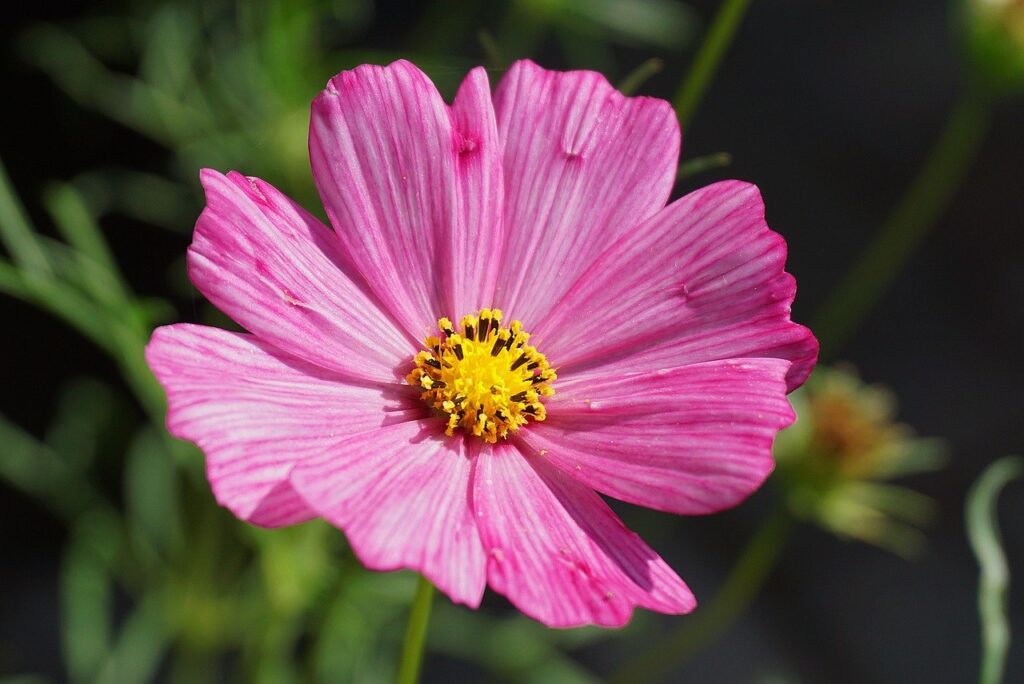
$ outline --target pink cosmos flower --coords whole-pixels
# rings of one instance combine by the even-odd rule
[[[653,550],[621,523],[599,494],[677,514],[705,514],[735,505],[757,488],[773,468],[770,450],[775,433],[794,419],[785,394],[804,381],[816,360],[817,343],[808,330],[789,321],[795,281],[784,269],[785,241],[767,227],[757,187],[736,181],[716,183],[665,206],[675,179],[680,140],[676,116],[664,100],[620,95],[597,72],[549,72],[525,60],[513,65],[492,96],[484,69],[472,70],[448,107],[428,78],[410,62],[361,67],[335,76],[312,105],[309,147],[314,178],[333,228],[328,227],[262,180],[207,170],[200,175],[208,197],[188,253],[190,278],[208,299],[250,332],[241,334],[187,323],[157,329],[147,349],[147,360],[168,393],[170,432],[197,443],[206,454],[209,481],[218,501],[243,520],[272,528],[321,517],[345,531],[355,553],[370,569],[417,569],[456,602],[476,607],[487,584],[528,615],[551,626],[624,625],[636,605],[665,613],[688,613],[696,603],[687,586]]]

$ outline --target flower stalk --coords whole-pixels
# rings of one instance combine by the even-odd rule
[[[950,202],[983,141],[990,119],[990,98],[981,87],[969,87],[953,109],[944,129],[910,187],[867,248],[826,302],[812,327],[820,342],[823,360],[834,358],[883,295]]]
[[[696,55],[684,81],[672,101],[682,127],[686,127],[693,117],[721,61],[732,42],[736,32],[752,0],[724,0],[715,17]]]
[[[397,684],[416,684],[419,680],[434,591],[433,585],[425,577],[420,576],[411,607],[401,654],[398,673],[396,680]]]
[[[1007,615],[1007,600],[1010,578],[1010,573],[998,526],[996,508],[997,498],[1002,488],[1011,481],[1024,476],[1024,460],[1019,457],[1006,457],[990,465],[977,480],[968,494],[965,513],[967,536],[980,567],[978,606],[982,629],[982,656],[979,677],[979,684],[999,684],[1003,679],[1010,642],[1010,630]]]

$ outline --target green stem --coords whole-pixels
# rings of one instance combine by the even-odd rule
[[[664,66],[663,60],[656,58],[651,58],[641,64],[633,70],[617,84],[616,88],[624,95],[632,95],[637,92],[642,85],[651,77],[660,72]]]
[[[822,308],[812,328],[820,340],[823,357],[833,357],[870,312],[950,202],[979,148],[989,124],[990,101],[980,89],[969,87],[953,109],[945,127],[908,190],[870,244]]]
[[[706,607],[697,609],[691,618],[685,619],[674,632],[659,640],[630,660],[608,679],[609,684],[628,684],[656,681],[665,676],[723,633],[753,600],[774,567],[785,545],[792,523],[792,518],[787,510],[780,506],[779,510],[765,520],[748,543],[721,589]]]
[[[749,6],[751,0],[724,0],[715,17],[682,85],[673,100],[673,105],[683,128],[691,121],[698,106],[737,30],[739,25]]]
[[[728,166],[732,163],[732,155],[726,152],[719,152],[694,158],[680,164],[677,173],[676,181],[680,181],[698,174]]]
[[[411,608],[401,655],[401,659],[397,679],[397,684],[416,684],[419,680],[422,660],[434,590],[433,585],[425,577],[420,576],[416,591]]]
[[[1007,602],[1010,580],[1010,572],[997,522],[997,496],[1007,483],[1024,475],[1024,459],[1017,457],[1006,457],[990,465],[977,480],[968,494],[965,512],[967,537],[980,566],[978,608],[982,631],[982,655],[979,679],[979,684],[999,684],[1003,678],[1007,653],[1010,645],[1010,629],[1007,617]]]

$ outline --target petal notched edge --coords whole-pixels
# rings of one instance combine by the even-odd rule
[[[488,582],[493,589],[507,597],[519,610],[551,627],[571,627],[592,624],[610,627],[626,625],[636,605],[672,615],[692,611],[696,602],[686,585],[664,561],[634,533],[628,530],[594,491],[572,480],[533,453],[522,453],[511,444],[499,444],[482,452],[474,465],[473,505],[487,557]]]
[[[762,357],[784,358],[792,363],[787,379],[790,391],[804,381],[817,359],[817,342],[808,329],[789,320],[796,289],[795,279],[785,271],[786,241],[765,223],[763,202],[756,186],[736,181],[722,181],[685,195],[607,249],[579,279],[535,332],[537,343],[560,369],[560,377],[582,374],[644,372],[719,359]]]
[[[499,277],[496,303],[531,327],[542,318],[605,247],[664,206],[674,183],[680,143],[679,123],[669,103],[654,98],[626,97],[614,89],[601,74],[589,71],[558,72],[545,70],[527,60],[514,63],[495,90],[495,108],[503,150],[503,166],[506,179],[504,218],[506,241],[503,270]]]
[[[284,352],[337,373],[361,380],[399,382],[406,369],[400,368],[416,351],[415,343],[402,336],[396,326],[353,276],[331,230],[267,183],[233,172],[227,175],[205,168],[200,174],[208,202],[198,220],[188,255],[189,275],[196,287],[216,306],[253,334]]]
[[[671,369],[567,381],[547,403],[547,420],[522,433],[518,439],[575,479],[607,495],[642,506],[678,514],[705,515],[737,505],[758,489],[773,469],[772,446],[776,433],[796,419],[787,399],[785,377],[790,364],[783,359],[755,358],[707,362]]]

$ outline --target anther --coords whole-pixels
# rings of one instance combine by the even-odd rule
[[[527,343],[530,335],[522,330],[521,322],[514,319],[508,327],[502,327],[503,312],[499,309],[482,309],[476,315],[470,314],[463,317],[458,331],[446,317],[438,320],[438,328],[443,337],[431,336],[425,339],[425,349],[414,357],[414,366],[406,377],[407,382],[421,389],[421,400],[445,417],[445,433],[451,435],[457,428],[493,444],[531,421],[544,421],[546,413],[539,399],[555,393],[550,383],[556,378],[545,357]]]

